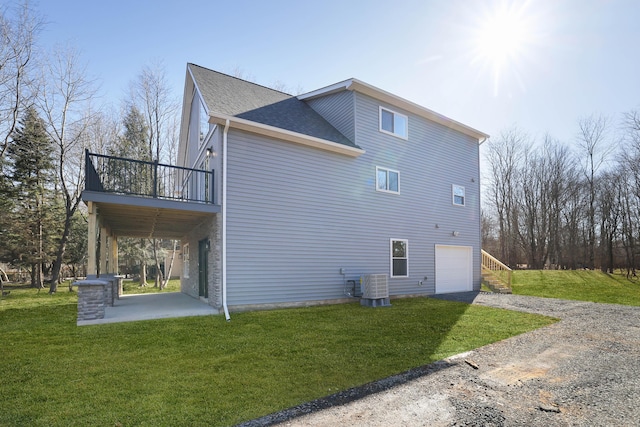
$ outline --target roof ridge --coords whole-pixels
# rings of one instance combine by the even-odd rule
[[[292,97],[295,95],[272,88],[258,83],[247,80],[219,71],[190,62],[188,62],[188,66],[193,66],[227,77],[246,83],[266,89],[275,92]]]

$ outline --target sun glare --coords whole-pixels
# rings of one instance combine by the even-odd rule
[[[519,3],[512,3],[502,2],[492,10],[486,10],[474,32],[473,38],[474,46],[474,63],[480,63],[484,66],[490,68],[494,82],[494,95],[497,95],[498,89],[502,75],[507,71],[517,73],[519,68],[523,66],[522,62],[528,54],[534,40],[534,34],[533,21],[527,9],[528,2]]]
[[[522,46],[525,36],[525,30],[517,15],[507,10],[500,10],[486,23],[484,28],[477,41],[479,54],[485,58],[500,64],[517,55],[519,50]]]

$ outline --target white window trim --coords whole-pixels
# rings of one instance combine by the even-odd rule
[[[389,245],[390,253],[390,278],[401,277],[409,277],[409,248],[408,239],[399,239],[391,238],[390,241],[390,247]],[[407,275],[393,275],[393,259],[406,259],[406,267]],[[393,253],[393,241],[400,241],[405,242],[406,253],[404,258],[394,258]]]
[[[190,259],[189,248],[189,244],[187,243],[182,246],[183,275],[184,278],[189,278],[189,263]]]
[[[400,172],[389,168],[376,166],[375,179],[375,187],[376,191],[385,193],[394,194],[400,194]],[[381,170],[387,172],[387,186],[388,188],[389,180],[388,173],[393,172],[397,174],[398,176],[398,191],[395,191],[387,189],[379,189],[378,182],[378,172],[381,171]]]
[[[409,121],[407,116],[385,107],[379,106],[379,131],[386,134],[405,140],[408,140],[408,129]],[[393,132],[390,132],[382,128],[382,111],[384,110],[394,115],[394,119],[396,115],[399,116],[404,117],[406,125],[405,132],[406,136],[401,135]]]
[[[452,190],[451,188],[452,194],[452,203],[454,206],[458,206],[463,207],[466,205],[466,191],[465,187],[460,185],[452,184]],[[457,188],[461,188],[463,192],[463,202],[461,205],[460,203],[456,203],[455,196],[455,189]]]

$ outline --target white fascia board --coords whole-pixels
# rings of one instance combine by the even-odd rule
[[[229,126],[232,128],[262,135],[277,139],[337,153],[353,157],[357,157],[365,153],[363,149],[352,147],[334,142],[311,136],[252,121],[218,113],[210,113],[210,118],[209,122],[214,124],[223,125],[229,120]]]
[[[351,85],[353,79],[349,79],[344,81],[336,83],[332,85],[319,89],[303,94],[296,96],[300,100],[308,100],[327,95],[335,93],[348,89]]]

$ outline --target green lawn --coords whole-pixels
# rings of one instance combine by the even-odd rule
[[[512,290],[514,294],[597,302],[640,306],[640,282],[636,280],[630,280],[621,274],[606,274],[599,271],[572,270],[518,270],[513,272]]]
[[[231,322],[225,322],[223,315],[76,327],[76,294],[66,292],[50,295],[30,289],[11,289],[11,294],[0,301],[0,324],[2,328],[2,362],[0,366],[0,425],[59,426],[81,425],[86,426],[232,425],[394,374],[552,323],[552,318],[426,298],[394,300],[389,308],[367,308],[352,304],[232,314]]]
[[[168,283],[164,290],[161,291],[158,287],[154,287],[154,279],[147,280],[147,286],[141,287],[139,281],[123,280],[123,294],[159,293],[157,292],[180,292],[180,279],[171,279]]]

